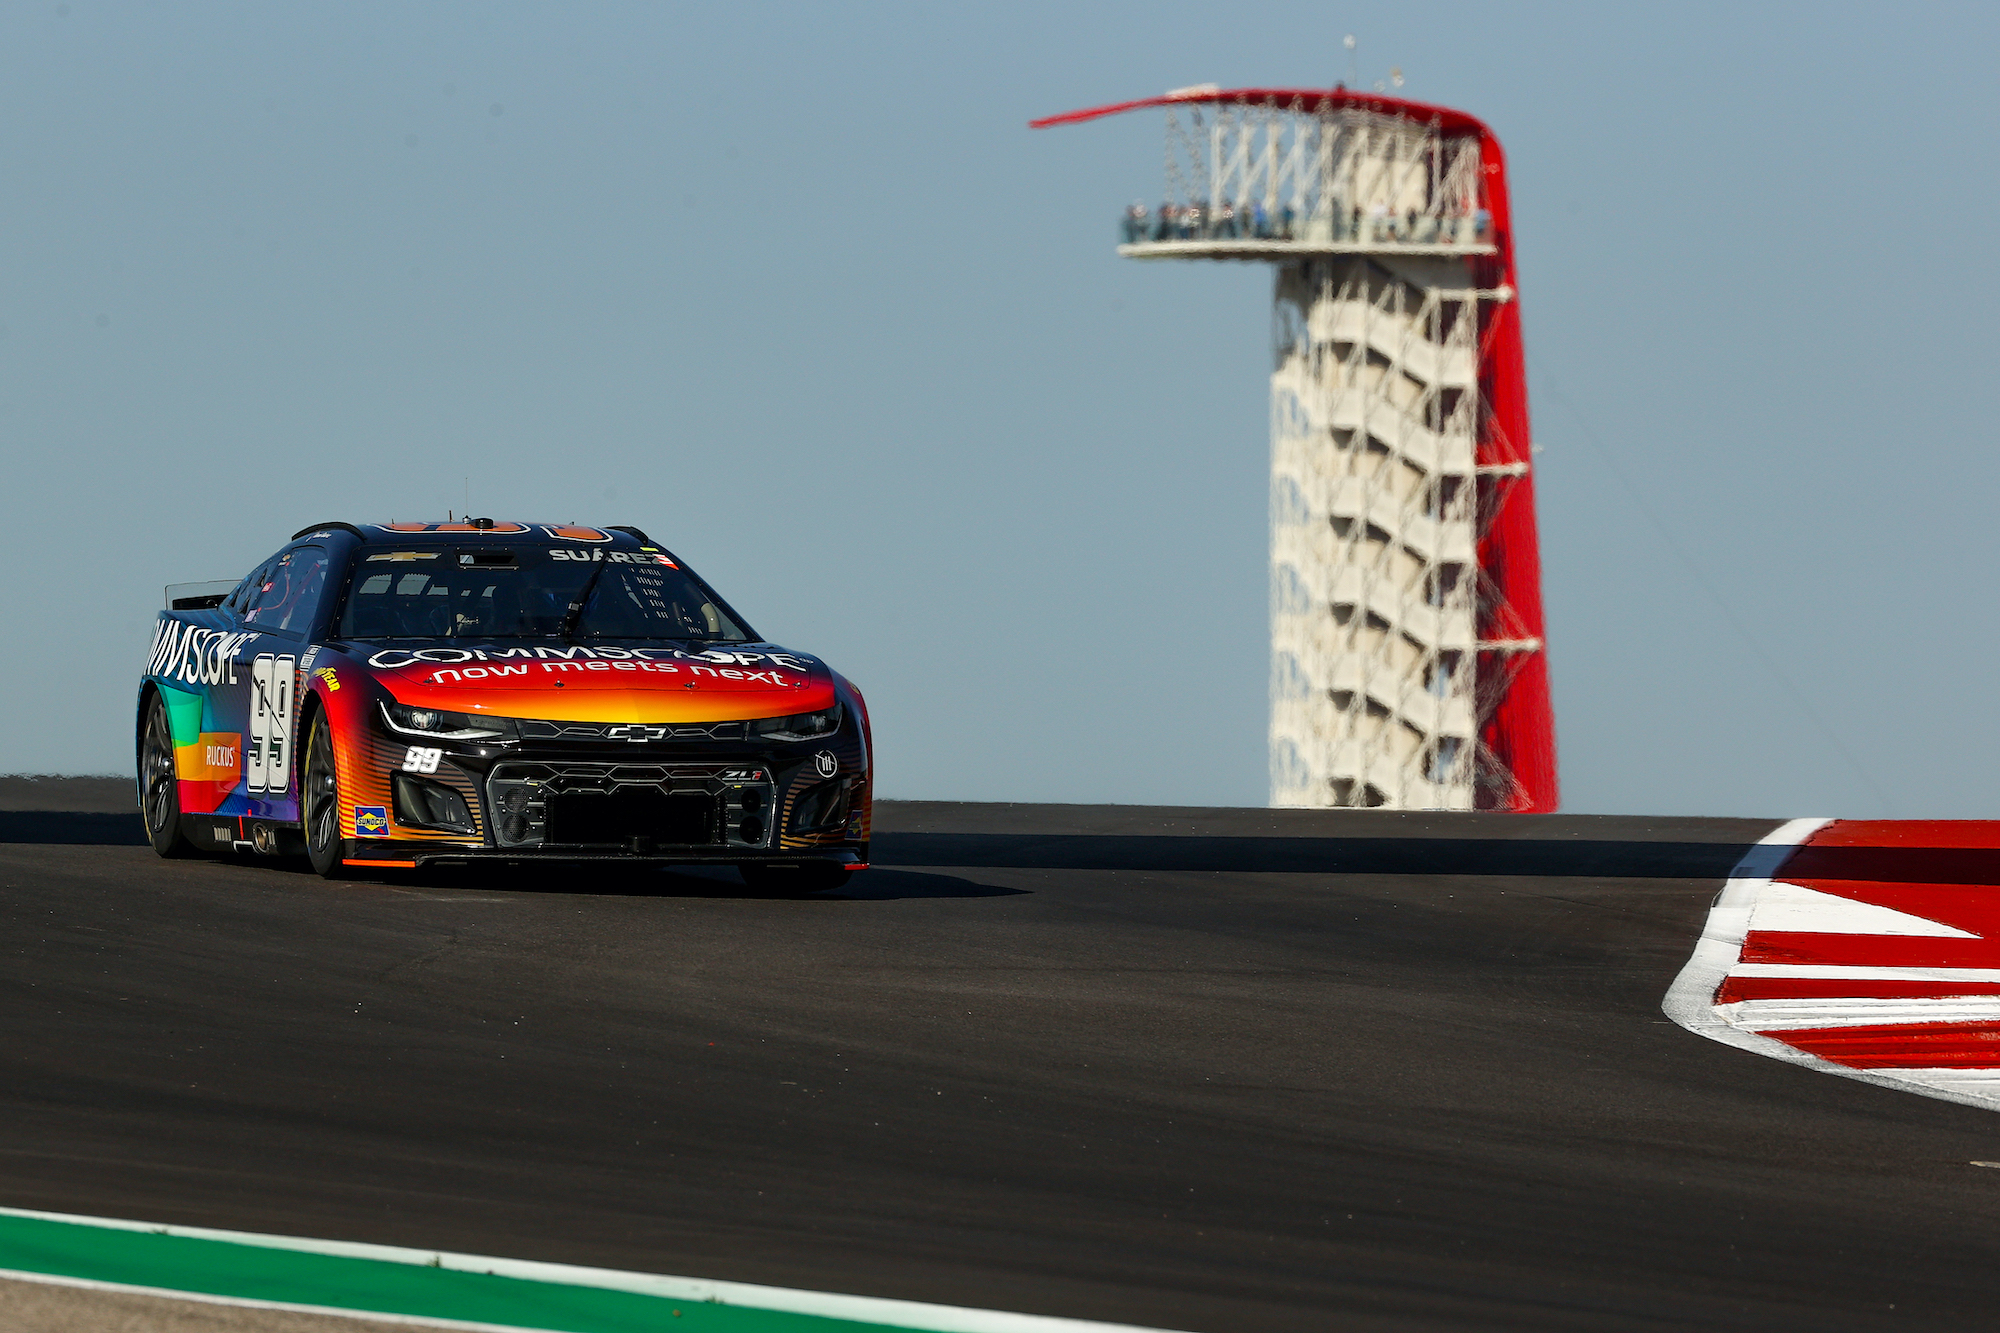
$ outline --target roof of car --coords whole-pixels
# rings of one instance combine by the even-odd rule
[[[480,518],[469,520],[427,521],[402,521],[357,525],[343,521],[325,522],[302,529],[293,536],[294,541],[345,531],[369,543],[395,543],[422,544],[431,542],[461,544],[470,539],[485,542],[538,541],[556,540],[573,542],[653,545],[651,539],[635,527],[623,526],[600,528],[572,524],[538,523]]]

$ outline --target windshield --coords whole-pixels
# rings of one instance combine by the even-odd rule
[[[499,548],[362,549],[357,555],[338,629],[341,637],[364,639],[630,638],[745,642],[750,637],[718,600],[664,553],[613,550],[514,546]]]

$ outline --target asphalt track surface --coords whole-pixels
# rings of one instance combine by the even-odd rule
[[[1695,1038],[1658,1009],[1730,864],[1777,821],[1386,815],[1370,813],[885,803],[873,868],[840,895],[760,901],[722,875],[482,874],[329,883],[267,862],[161,862],[135,840],[132,815],[0,812],[0,1205],[484,1253],[1199,1330],[1983,1327],[2000,1307],[2000,1169],[2000,1122],[1990,1113],[1815,1074]]]

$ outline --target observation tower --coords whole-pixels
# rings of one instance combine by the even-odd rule
[[[1275,265],[1271,418],[1271,694],[1269,743],[1272,805],[1549,812],[1559,803],[1533,494],[1533,465],[1504,155],[1483,123],[1458,111],[1346,90],[1223,89],[1206,86],[1031,121],[1039,129],[1148,108],[1165,108],[1165,202],[1127,209],[1119,254],[1136,259],[1261,261]]]

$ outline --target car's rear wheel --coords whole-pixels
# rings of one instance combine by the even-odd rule
[[[769,896],[801,895],[841,888],[847,883],[851,873],[848,867],[832,862],[811,861],[795,865],[739,864],[738,869],[746,885],[753,893]]]
[[[181,831],[177,772],[170,724],[164,702],[155,694],[149,704],[140,758],[140,776],[142,788],[142,817],[153,849],[163,858],[179,858],[194,855],[197,850]]]
[[[304,778],[302,784],[302,814],[308,858],[314,870],[323,877],[336,879],[342,872],[343,864],[339,791],[335,765],[332,728],[324,712],[315,715],[308,737]]]

